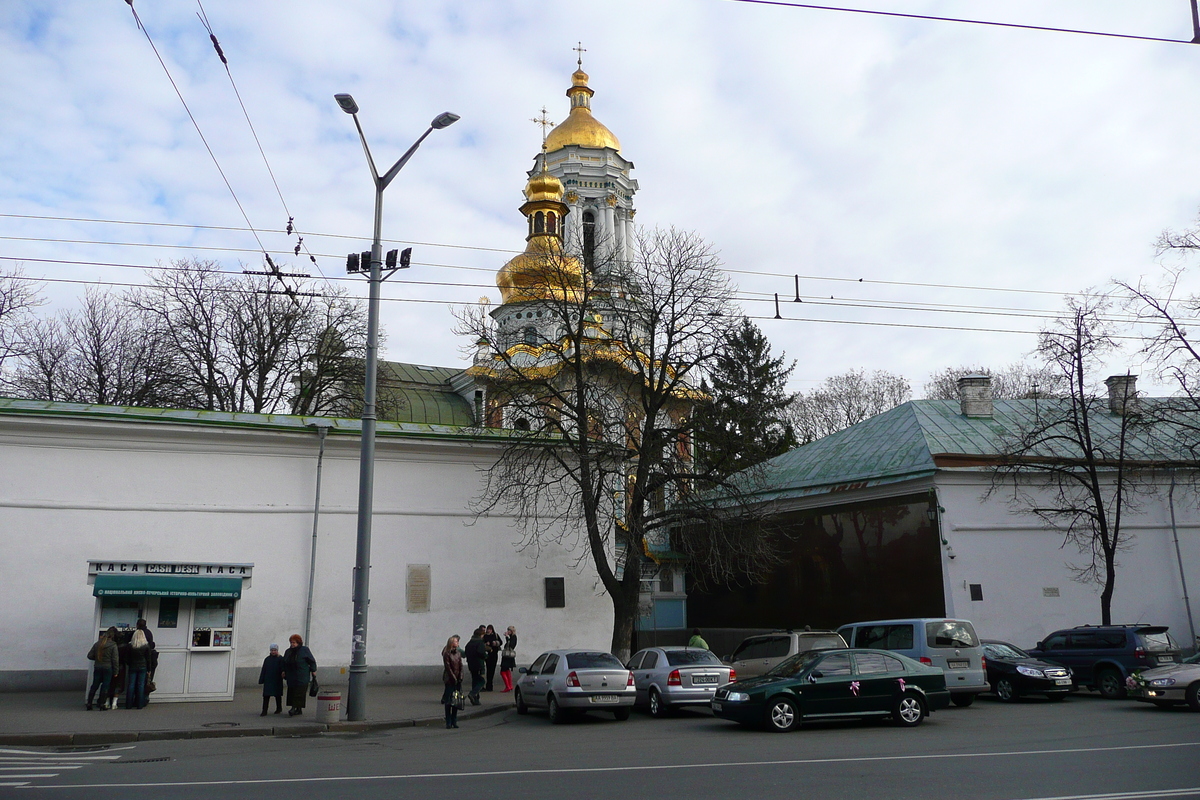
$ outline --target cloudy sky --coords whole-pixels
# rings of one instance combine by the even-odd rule
[[[382,317],[391,359],[440,365],[460,363],[464,343],[452,333],[451,305],[498,297],[493,274],[524,242],[521,189],[541,136],[531,119],[544,104],[552,121],[565,118],[576,41],[583,41],[596,116],[616,133],[640,183],[638,223],[693,229],[714,244],[775,349],[798,361],[794,387],[803,390],[850,368],[883,369],[909,377],[918,395],[930,371],[960,363],[1003,366],[1024,357],[1066,293],[1160,275],[1152,244],[1161,230],[1191,225],[1200,202],[1200,103],[1195,103],[1200,47],[710,0],[507,2],[202,0],[286,203],[319,267],[291,256],[284,209],[193,0],[136,0],[137,11],[264,245],[293,269],[344,282],[344,253],[369,247],[373,190],[353,126],[331,99],[335,92],[352,92],[377,160],[391,164],[439,111],[454,110],[463,121],[430,137],[386,194],[384,237],[414,244],[414,267],[385,286]],[[127,4],[118,0],[5,0],[0,15],[0,265],[45,278],[46,310],[74,305],[87,282],[139,283],[146,267],[191,255],[259,269],[258,245]],[[864,8],[1190,40],[1191,12],[1187,0],[1009,0],[1003,4],[945,0],[845,1]],[[1110,371],[1146,372],[1133,352],[1114,360]],[[773,320],[776,291],[785,320]],[[805,303],[794,303],[796,274]]]

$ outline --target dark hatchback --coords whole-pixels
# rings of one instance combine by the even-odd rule
[[[951,702],[942,670],[890,652],[864,649],[839,649],[803,652],[788,658],[761,676],[720,687],[711,703],[714,716],[779,732],[794,730],[804,720],[889,716],[905,727],[918,726],[929,712],[946,708]]]
[[[1041,694],[1052,700],[1061,700],[1075,688],[1072,674],[1069,668],[1034,658],[1024,651],[1009,643],[996,640],[983,640],[982,646],[986,659],[987,680],[993,691],[1001,701],[1013,702],[1026,695]]]

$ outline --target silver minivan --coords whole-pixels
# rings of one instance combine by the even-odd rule
[[[986,674],[986,661],[980,642],[971,622],[964,620],[929,618],[859,622],[841,627],[838,631],[851,647],[880,649],[894,651],[927,665],[941,667],[945,674],[946,685],[956,706],[965,707],[972,703],[976,695],[989,690]]]

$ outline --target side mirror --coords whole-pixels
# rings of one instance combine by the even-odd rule
[[[1044,648],[1044,641],[1039,641],[1036,645],[1034,649],[1041,650],[1045,649]]]
[[[810,675],[811,678],[815,679],[824,677],[823,673],[819,670],[814,670]]]
[[[526,674],[528,670],[524,667],[520,667],[518,671],[520,675],[521,674]]]
[[[728,655],[722,655],[720,659],[722,662],[727,664],[732,663],[732,656],[727,654]]]

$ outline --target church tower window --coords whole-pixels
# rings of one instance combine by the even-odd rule
[[[545,232],[545,216],[543,212],[539,211],[534,216],[534,234],[540,234]]]
[[[557,216],[552,212],[547,213],[547,232],[551,234],[557,234]]]
[[[585,266],[588,271],[593,271],[595,266],[596,226],[594,213],[591,211],[585,211],[582,216],[583,238],[583,251]]]
[[[536,328],[532,326],[524,328],[523,335],[524,343],[528,345],[537,345],[539,337]]]

